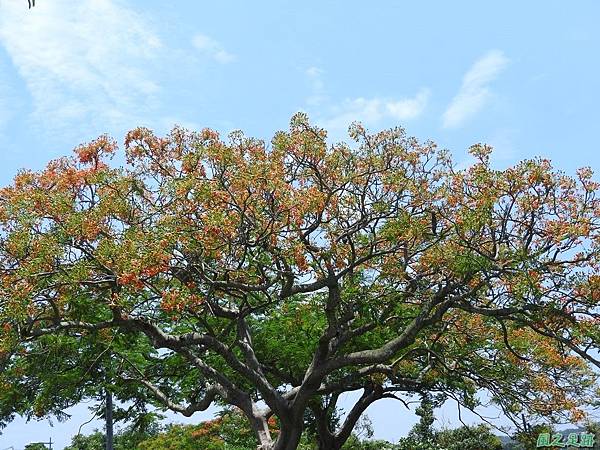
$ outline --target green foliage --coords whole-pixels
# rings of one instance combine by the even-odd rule
[[[453,429],[436,430],[433,426],[435,419],[434,408],[440,405],[441,399],[436,399],[429,395],[423,395],[420,406],[416,409],[416,413],[421,419],[410,431],[407,437],[400,439],[394,450],[502,450],[501,440],[493,434],[487,425],[465,426]]]
[[[158,435],[161,430],[160,426],[154,419],[152,422],[144,424],[140,429],[140,423],[135,423],[117,432],[114,436],[114,450],[135,450],[141,442]],[[72,438],[71,444],[63,450],[105,450],[105,434],[96,429],[91,435],[77,435]]]
[[[177,425],[169,425],[165,431],[154,437],[146,440],[139,444],[138,448],[141,450],[198,450],[202,449],[211,450],[217,450],[223,447],[221,441],[210,438],[205,438],[196,434],[202,430],[201,426],[191,425]]]
[[[380,440],[362,439],[355,434],[352,434],[342,448],[342,450],[397,450],[398,446],[389,442],[384,440]]]
[[[502,450],[502,443],[499,437],[494,435],[486,425],[478,425],[476,426],[463,426],[457,429],[443,430],[436,433],[436,441],[440,448],[447,450]]]
[[[45,444],[41,443],[32,443],[26,445],[24,450],[47,450],[48,447]]]
[[[544,433],[553,433],[554,429],[550,425],[546,424],[538,424],[528,427],[527,431],[520,431],[516,433],[512,436],[513,442],[509,444],[509,449],[520,450],[527,450],[536,448],[537,441],[539,434]]]
[[[96,430],[95,432],[89,435],[82,435],[80,434],[73,437],[70,445],[64,448],[64,450],[105,450],[105,435],[99,431]],[[120,448],[115,446],[115,450],[124,450],[126,449]]]
[[[197,425],[191,424],[171,424],[161,427],[155,422],[144,430],[136,430],[132,425],[115,433],[114,446],[115,450],[254,450],[257,445],[257,440],[250,429],[246,417],[234,410],[224,410],[217,418],[203,422]],[[353,433],[343,447],[343,450],[396,450],[396,446],[386,441],[380,440],[370,440],[373,432],[369,419],[365,418],[357,426],[356,433]],[[89,435],[78,435],[73,437],[71,443],[63,450],[105,450],[105,435],[97,430]],[[297,450],[317,450],[315,435],[308,430],[304,434]],[[274,425],[271,430],[276,433]],[[363,434],[367,438],[360,438]]]
[[[432,450],[437,449],[436,445],[436,436],[433,424],[435,420],[434,413],[434,408],[437,404],[430,395],[424,394],[421,398],[421,402],[420,406],[416,408],[415,414],[420,417],[419,422],[413,426],[407,437],[400,440],[399,444],[401,450]]]
[[[167,426],[164,431],[142,442],[137,446],[138,450],[234,450],[256,449],[257,441],[249,426],[246,418],[238,412],[233,410],[226,410],[217,418],[203,422],[198,425],[188,425],[176,424]]]
[[[430,441],[426,442],[419,441],[414,434],[410,434],[405,438],[400,439],[394,450],[502,450],[502,443],[499,437],[493,434],[488,426],[484,425],[479,425],[475,426],[464,426],[454,429],[434,430]]]
[[[285,304],[270,311],[268,316],[259,318],[252,325],[255,332],[254,342],[258,352],[258,356],[273,365],[277,365],[292,373],[298,373],[309,363],[312,356],[312,348],[306,344],[317,340],[325,325],[325,318],[322,312],[323,299],[317,297],[308,301],[296,303]],[[280,336],[274,340],[273,336]],[[295,330],[291,334],[290,330]]]

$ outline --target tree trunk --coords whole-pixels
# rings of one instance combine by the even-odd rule
[[[322,408],[321,405],[315,405],[311,408],[315,417],[316,425],[317,446],[319,450],[338,450],[340,447],[337,442],[335,435],[330,430],[330,417],[327,410]]]
[[[300,442],[302,431],[301,429],[299,430],[294,430],[287,433],[281,433],[271,450],[296,450]]]
[[[292,421],[282,422],[279,435],[273,447],[273,450],[296,450],[300,442],[303,431],[303,417],[301,416]]]
[[[324,436],[320,435],[317,436],[317,448],[320,450],[339,450],[341,447],[335,437],[330,434],[328,436]]]
[[[254,431],[259,443],[256,450],[273,450],[273,441],[269,430],[268,421],[260,417],[252,416],[247,418],[249,418],[251,426]]]

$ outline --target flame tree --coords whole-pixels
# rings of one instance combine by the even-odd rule
[[[398,128],[369,135],[358,123],[349,128],[352,144],[327,145],[326,133],[298,113],[287,131],[277,133],[269,145],[235,131],[226,142],[210,129],[195,133],[177,128],[163,138],[142,127],[132,131],[125,138],[126,166],[112,167],[109,160],[118,147],[106,135],[76,149],[74,157],[55,160],[40,172],[22,171],[0,195],[0,414],[5,423],[16,414],[44,416],[59,413],[74,402],[97,395],[105,385],[120,399],[160,406],[189,416],[214,404],[234,406],[244,413],[261,449],[295,449],[305,429],[312,428],[322,449],[340,449],[367,406],[387,397],[403,402],[412,394],[434,393],[476,410],[483,392],[514,420],[523,414],[579,421],[586,405],[595,402],[598,341],[600,207],[590,169],[581,169],[574,178],[554,170],[546,159],[527,160],[503,171],[491,168],[489,146],[470,147],[476,163],[461,171],[432,142],[421,143]],[[357,400],[342,419],[335,413],[340,395],[355,391]]]

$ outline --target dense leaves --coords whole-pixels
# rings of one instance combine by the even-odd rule
[[[114,446],[116,450],[251,450],[256,448],[257,441],[245,418],[238,411],[230,410],[213,419],[194,425],[170,424],[163,427],[155,426],[148,430],[141,432],[129,427],[116,434]],[[421,422],[411,430],[408,437],[402,439],[396,444],[382,440],[373,440],[369,422],[360,426],[359,434],[353,434],[343,446],[343,450],[416,450],[420,449],[437,450],[501,450],[502,446],[499,438],[491,433],[489,427],[482,425],[473,427],[463,426],[459,428],[438,430],[433,427],[433,410],[426,405],[420,408]],[[104,436],[101,432],[97,431],[87,436],[79,435],[73,437],[71,445],[63,450],[103,450],[105,445]],[[302,450],[314,450],[319,448],[314,436],[308,434],[303,436],[298,448]],[[271,427],[276,432],[276,426]],[[535,435],[533,439],[535,445]]]
[[[150,429],[141,431],[130,427],[118,432],[114,437],[113,446],[115,450],[133,450],[138,449],[142,442],[146,441],[153,438],[160,432],[160,428],[156,426]],[[64,450],[105,450],[106,446],[106,438],[104,434],[97,430],[89,435],[85,435],[79,434],[73,437],[70,445],[64,448]]]
[[[156,423],[149,429],[141,432],[131,427],[126,428],[116,434],[114,445],[115,450],[251,450],[256,448],[257,442],[256,437],[250,428],[248,421],[238,410],[226,410],[214,419],[203,422],[197,425],[169,424],[165,426],[160,426]],[[73,437],[71,445],[63,450],[104,450],[105,437],[101,432],[97,431],[89,435],[78,435]],[[373,450],[396,449],[394,445],[386,441],[378,441],[362,438],[354,433],[345,445],[343,450]],[[299,450],[314,450],[318,447],[313,436],[305,435],[298,446]],[[278,432],[273,420],[270,425],[273,432]]]
[[[105,135],[75,150],[75,157],[53,161],[41,172],[22,171],[0,194],[0,415],[5,422],[16,413],[41,416],[60,413],[65,407],[109,389],[121,400],[132,400],[132,415],[151,403],[189,416],[215,403],[240,408],[263,449],[296,449],[306,426],[314,430],[321,448],[340,449],[365,409],[375,401],[431,392],[475,410],[481,398],[489,398],[518,423],[521,414],[578,421],[586,404],[595,401],[598,341],[600,206],[591,170],[582,168],[574,179],[554,170],[546,159],[527,160],[502,171],[490,167],[490,147],[475,144],[470,150],[477,162],[461,171],[432,143],[420,143],[397,128],[370,135],[357,123],[349,131],[354,144],[327,145],[325,133],[300,114],[293,118],[289,131],[276,134],[270,145],[235,131],[226,142],[210,129],[195,133],[177,128],[164,138],[140,127],[125,137],[126,167],[109,165],[117,144]],[[349,391],[359,391],[359,399],[342,421],[337,416],[338,398]],[[278,433],[269,429],[269,419],[278,421]]]

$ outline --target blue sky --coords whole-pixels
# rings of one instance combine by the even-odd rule
[[[468,163],[465,150],[472,143],[485,142],[495,146],[494,163],[503,167],[524,158],[544,156],[569,173],[584,165],[600,168],[597,139],[600,120],[600,27],[600,3],[592,1],[564,2],[555,1],[453,2],[266,1],[260,2],[227,1],[219,2],[140,0],[37,0],[35,9],[28,10],[26,0],[0,0],[0,185],[8,184],[19,168],[42,168],[48,160],[69,153],[76,145],[106,132],[121,140],[127,130],[142,124],[163,133],[176,123],[191,128],[211,127],[225,133],[238,128],[254,136],[269,139],[275,130],[286,128],[292,113],[304,109],[314,121],[328,128],[333,139],[342,139],[349,122],[360,119],[371,130],[401,125],[411,134],[449,148],[461,164]],[[67,431],[49,430],[47,424],[11,424],[0,438],[0,447],[21,446],[35,437],[46,438],[51,434],[62,446],[67,440],[58,433],[70,433],[86,419],[79,409]],[[399,407],[388,404],[370,412],[378,436],[394,439],[406,432],[413,420]]]

